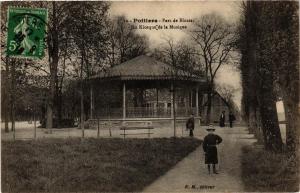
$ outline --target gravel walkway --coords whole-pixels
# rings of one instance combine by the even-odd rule
[[[218,149],[219,155],[219,161],[220,165],[216,167],[219,168],[219,174],[211,174],[209,175],[205,164],[204,163],[204,155],[202,147],[197,148],[196,150],[186,157],[172,169],[152,183],[152,184],[144,189],[144,192],[243,192],[243,184],[240,175],[241,171],[240,166],[240,160],[241,150],[244,145],[248,145],[256,141],[252,135],[249,135],[245,127],[237,127],[235,128],[216,128],[216,134],[220,135],[223,139],[223,143],[219,145]],[[204,130],[201,130],[201,135],[196,137],[202,138],[206,134]]]

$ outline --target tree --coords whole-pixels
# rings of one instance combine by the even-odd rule
[[[195,22],[193,28],[190,32],[190,35],[194,41],[198,46],[197,54],[199,55],[201,63],[204,63],[206,79],[209,84],[208,95],[208,106],[206,116],[206,123],[210,123],[211,106],[212,100],[212,95],[214,91],[215,87],[215,78],[217,73],[221,66],[229,62],[230,62],[231,52],[233,48],[234,44],[234,35],[233,26],[226,22],[221,16],[214,14],[208,14],[210,15],[205,15]]]
[[[53,117],[54,113],[59,114],[59,109],[57,101],[59,94],[59,80],[58,74],[59,70],[60,54],[62,52],[61,48],[63,48],[64,42],[69,40],[64,36],[67,24],[66,21],[66,15],[67,11],[76,3],[72,4],[65,2],[56,2],[38,2],[34,4],[34,6],[48,8],[48,21],[44,21],[47,25],[47,29],[46,46],[48,53],[48,59],[47,64],[48,62],[49,71],[47,70],[49,77],[49,93],[47,101],[46,124],[46,128],[50,130],[50,133],[53,126]]]
[[[3,105],[2,112],[4,111],[5,132],[9,132],[8,125],[9,117],[11,122],[11,130],[15,132],[15,116],[16,102],[19,96],[21,90],[19,86],[22,85],[23,81],[21,81],[25,74],[26,68],[26,64],[24,59],[20,59],[10,58],[6,55],[6,41],[7,24],[6,26],[8,20],[7,16],[8,6],[29,6],[28,2],[6,2],[1,4],[1,19],[2,17],[1,24],[1,61],[2,59],[1,66],[1,73],[3,76],[3,81],[5,84],[2,90],[3,91],[2,98]],[[7,115],[9,111],[9,116]]]
[[[173,117],[173,121],[174,137],[176,137],[176,108],[175,104],[176,98],[176,82],[175,80],[178,75],[178,71],[176,67],[178,66],[179,58],[180,56],[178,52],[179,52],[179,48],[177,47],[176,46],[173,39],[170,38],[166,39],[167,46],[165,47],[164,54],[165,58],[165,62],[171,66],[171,68],[166,70],[170,73],[172,74],[172,81],[170,90],[172,93],[172,109],[171,109]]]
[[[51,130],[53,126],[53,115],[55,96],[55,91],[56,86],[55,85],[58,81],[57,82],[57,77],[59,58],[59,48],[60,38],[59,34],[62,30],[65,24],[63,14],[65,14],[65,9],[66,3],[64,2],[53,2],[46,4],[49,8],[49,15],[48,13],[49,19],[48,26],[47,45],[49,58],[48,62],[49,62],[50,79],[49,90],[49,97],[47,101],[47,109],[46,124],[46,128]]]
[[[299,134],[298,130],[299,126],[299,113],[298,109],[299,99],[299,14],[299,3],[290,1],[292,2],[273,2],[267,6],[265,10],[267,11],[269,16],[273,18],[271,21],[266,22],[265,30],[272,35],[271,41],[269,37],[269,49],[265,51],[270,58],[270,62],[274,68],[275,83],[278,84],[280,89],[283,100],[286,118],[286,142],[288,150],[293,153],[297,152],[299,145]]]
[[[279,47],[277,43],[283,41],[282,37],[278,38],[276,31],[278,24],[275,16],[280,13],[278,8],[274,7],[275,3],[273,2],[247,2],[243,4],[243,12],[244,18],[242,21],[243,24],[240,31],[240,49],[242,54],[241,67],[243,82],[242,86],[245,91],[243,94],[243,102],[249,118],[251,120],[251,112],[256,113],[258,108],[259,114],[259,119],[253,118],[262,123],[261,124],[264,140],[265,148],[274,151],[282,151],[282,142],[277,115],[276,104],[278,93],[276,93],[276,83],[278,79],[277,68],[278,58],[276,58],[279,53],[275,50]],[[249,94],[252,91],[254,95]]]
[[[73,4],[68,4],[65,2],[37,2],[33,4],[29,4],[26,6],[35,7],[42,7],[48,9],[48,20],[42,22],[45,22],[47,26],[47,30],[46,34],[47,34],[45,42],[48,53],[48,61],[41,61],[49,64],[49,70],[42,67],[37,67],[35,68],[46,72],[49,76],[49,95],[47,102],[46,125],[47,129],[51,129],[53,125],[53,116],[56,103],[55,103],[58,90],[58,66],[60,58],[59,56],[60,50],[60,44],[63,43],[63,38],[62,34],[66,23],[65,24],[66,10]]]
[[[107,22],[108,32],[108,37],[107,57],[109,61],[109,65],[112,67],[118,65],[122,63],[138,56],[146,54],[149,46],[148,40],[146,36],[138,34],[134,28],[129,24],[125,16],[116,16]],[[133,90],[134,100],[134,107],[140,107],[144,105],[144,97],[143,97],[145,89],[142,88]]]
[[[106,2],[77,2],[75,5],[72,1],[73,6],[69,8],[67,20],[68,22],[67,28],[69,29],[68,34],[74,39],[74,43],[77,48],[77,55],[80,61],[79,68],[80,99],[80,105],[81,109],[80,118],[80,124],[82,131],[82,137],[84,137],[84,122],[85,118],[84,113],[84,78],[89,78],[93,72],[93,61],[94,57],[89,56],[97,56],[97,53],[103,53],[105,48],[106,40],[107,40],[105,26],[105,20],[109,6]],[[102,50],[98,48],[104,48]]]
[[[66,87],[66,79],[70,79],[72,76],[72,64],[71,66],[72,61],[72,57],[76,54],[76,50],[73,49],[74,45],[74,42],[70,37],[68,33],[68,29],[64,28],[60,35],[61,39],[59,46],[59,57],[60,59],[58,64],[57,73],[57,78],[55,84],[55,90],[56,88],[55,94],[54,105],[56,108],[57,121],[58,125],[56,126],[60,127],[61,122],[63,121],[63,117],[65,117],[65,115],[63,115],[63,107],[64,109],[63,96],[64,96],[63,91],[64,87]]]
[[[116,16],[111,20],[107,23],[109,30],[109,39],[108,56],[111,66],[114,66],[136,57],[141,55],[146,54],[149,44],[148,39],[143,35],[137,34],[135,29],[129,24],[124,16]]]
[[[253,7],[247,6],[248,2],[241,4],[241,15],[242,15],[239,26],[237,32],[239,36],[237,43],[237,49],[240,50],[241,56],[241,63],[240,67],[242,82],[242,108],[244,120],[248,123],[249,131],[254,134],[260,140],[263,138],[262,134],[260,130],[260,118],[258,101],[257,96],[258,89],[256,68],[255,63],[256,65],[256,51],[255,47],[256,43],[256,30],[257,23],[255,19],[250,19],[256,17],[255,14],[256,9]]]
[[[7,17],[7,13],[4,9],[8,7],[2,4],[1,9],[1,19],[2,17],[1,24],[1,62],[1,80],[2,78],[1,85],[1,113],[1,118],[2,116],[5,123],[5,132],[9,132],[9,125],[8,127],[9,119],[9,114],[8,116],[9,108],[9,98],[10,88],[8,83],[9,81],[9,77],[10,73],[9,69],[10,65],[9,62],[9,58],[2,54],[6,52],[6,36],[7,28],[6,24],[7,20],[6,15]]]
[[[176,137],[176,95],[178,84],[177,86],[177,81],[178,77],[185,76],[194,76],[198,75],[202,72],[196,68],[196,60],[194,56],[194,49],[183,42],[175,43],[173,39],[169,37],[165,37],[165,46],[158,52],[162,53],[154,56],[162,58],[159,60],[161,60],[167,64],[169,64],[170,68],[166,69],[165,70],[166,74],[171,75],[171,86],[170,90],[172,93],[172,107],[171,112],[172,110],[173,119],[174,137]]]
[[[234,97],[237,92],[240,89],[228,84],[219,84],[221,85],[216,85],[216,91],[220,94],[222,98],[229,108],[229,110],[233,112],[236,116],[240,114],[240,112],[237,106],[234,101]]]
[[[233,104],[229,104],[232,102],[236,92],[239,90],[231,85],[226,84],[222,84],[220,85],[216,85],[216,90],[222,97],[230,107],[233,107]]]
[[[8,116],[9,108],[9,101],[8,103],[9,97],[9,90],[8,86],[9,84],[5,81],[8,81],[8,74],[9,74],[8,70],[1,70],[1,79],[2,77],[1,86],[1,95],[2,93],[1,100],[1,113],[2,111],[1,116],[3,121],[4,119],[5,125],[5,131],[6,133],[9,132],[9,124],[8,126],[9,120],[9,114]],[[8,62],[9,61],[5,62],[8,63]],[[8,69],[7,67],[6,69]]]
[[[257,53],[257,63],[258,65],[256,69],[257,74],[258,88],[257,96],[258,100],[259,110],[261,118],[262,130],[264,134],[265,147],[269,150],[278,151],[282,151],[282,142],[279,125],[276,107],[276,101],[277,97],[274,89],[276,77],[274,73],[274,63],[271,61],[272,55],[269,51],[270,46],[274,44],[274,40],[270,39],[269,37],[272,33],[266,28],[268,23],[270,22],[268,16],[269,12],[265,10],[267,10],[271,4],[260,4],[261,12],[258,12],[259,20],[259,29],[261,29],[260,33],[257,34],[257,48],[259,49]]]

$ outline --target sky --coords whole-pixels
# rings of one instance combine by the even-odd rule
[[[111,16],[124,15],[131,20],[135,18],[138,19],[156,19],[160,20],[163,18],[168,19],[181,18],[188,19],[192,19],[197,18],[202,15],[214,12],[219,14],[225,17],[228,21],[235,22],[239,17],[239,7],[238,2],[226,1],[196,1],[198,2],[192,1],[186,2],[180,1],[170,1],[132,2],[129,1],[125,2],[112,2],[112,5],[110,11]],[[172,36],[175,40],[179,40],[188,34],[180,30],[147,30],[139,29],[138,32],[147,35],[154,46],[155,45],[161,43],[165,35]],[[187,25],[188,28],[190,23],[179,22],[176,24],[183,25]],[[168,24],[170,23],[159,22],[159,24]],[[148,24],[146,23],[138,23],[141,24]],[[176,23],[171,22],[172,25]]]
[[[121,15],[126,16],[131,24],[137,27],[137,32],[146,35],[149,39],[151,48],[158,47],[164,42],[166,37],[172,37],[175,41],[179,41],[189,36],[186,32],[191,26],[192,22],[180,22],[180,18],[187,20],[191,20],[199,17],[204,14],[215,13],[222,15],[228,22],[236,22],[239,18],[239,3],[230,1],[184,1],[186,2],[167,1],[135,2],[126,1],[128,2],[112,2],[110,10],[110,17]],[[240,109],[241,93],[241,83],[239,70],[229,65],[224,65],[219,70],[217,74],[216,81],[217,84],[224,84],[232,85],[239,90],[235,93],[234,101]],[[153,29],[149,30],[149,28],[143,29],[139,29],[139,25],[150,27],[154,25],[167,26],[169,29]],[[133,23],[134,19],[141,21],[142,19],[157,20],[157,23],[137,22]],[[170,25],[179,26],[186,26],[186,28],[182,30],[178,29],[170,29]],[[179,21],[175,23],[174,19]]]

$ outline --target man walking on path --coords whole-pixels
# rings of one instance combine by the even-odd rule
[[[192,137],[194,136],[193,133],[195,123],[193,114],[191,114],[190,118],[187,120],[186,125],[186,130],[187,130],[191,131],[189,132],[189,136]]]
[[[236,119],[233,113],[230,111],[229,116],[230,128],[232,128],[233,127],[233,123]]]
[[[222,142],[222,138],[219,136],[213,133],[215,130],[211,124],[206,130],[210,133],[209,134],[205,136],[203,143],[203,149],[205,153],[205,163],[206,165],[207,163],[209,175],[211,166],[210,167],[211,163],[213,167],[213,172],[214,174],[218,174],[216,170],[216,169],[215,165],[218,164],[218,157],[217,148],[216,146]]]

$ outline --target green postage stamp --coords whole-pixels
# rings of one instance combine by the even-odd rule
[[[37,8],[10,7],[8,9],[8,29],[7,34],[7,55],[10,56],[32,58],[42,58],[44,55],[44,42],[45,34],[47,19],[47,9]]]

